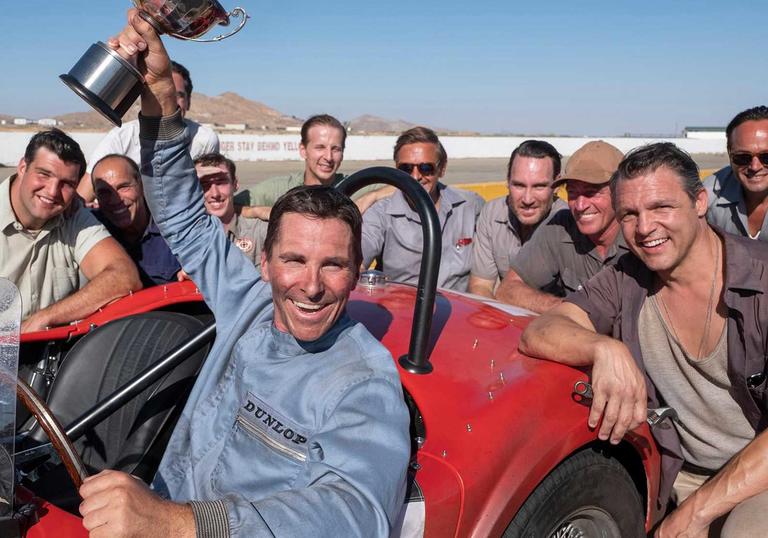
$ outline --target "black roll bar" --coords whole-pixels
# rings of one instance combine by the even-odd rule
[[[442,247],[442,239],[438,216],[433,202],[422,186],[407,174],[394,168],[384,167],[372,167],[357,172],[338,181],[333,185],[342,192],[350,196],[359,190],[370,185],[380,183],[391,185],[402,191],[411,205],[418,214],[422,224],[423,240],[423,248],[409,349],[408,354],[399,358],[400,365],[408,371],[417,374],[426,374],[431,372],[433,368],[428,357],[428,344],[430,336]]]

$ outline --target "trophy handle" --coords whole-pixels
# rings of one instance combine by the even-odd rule
[[[242,7],[234,7],[231,12],[227,14],[227,18],[241,18],[240,22],[236,28],[232,32],[212,38],[208,39],[189,38],[178,35],[172,36],[183,40],[201,42],[217,42],[232,36],[240,31],[244,26],[246,22],[250,17]],[[225,24],[228,24],[228,20]]]

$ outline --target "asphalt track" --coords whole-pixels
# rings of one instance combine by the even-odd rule
[[[462,183],[476,183],[498,181],[504,180],[506,172],[507,159],[497,158],[488,158],[484,159],[459,159],[449,160],[444,181],[449,184]],[[270,177],[303,171],[303,161],[243,161],[237,163],[237,170],[241,188],[248,188]],[[726,165],[728,161],[726,154],[693,154],[694,158],[701,169],[716,169]],[[347,174],[371,166],[392,166],[392,161],[346,161],[342,164],[341,172]],[[0,179],[4,178],[16,171],[12,168],[0,167]]]

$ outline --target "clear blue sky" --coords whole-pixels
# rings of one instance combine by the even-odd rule
[[[167,39],[171,55],[192,71],[196,91],[213,96],[231,90],[292,115],[303,116],[326,111],[346,120],[365,113],[446,128],[508,133],[613,135],[627,133],[670,133],[689,125],[725,125],[738,110],[768,102],[764,29],[765,1],[706,2],[687,0],[648,0],[644,2],[479,0],[472,2],[421,0],[376,2],[340,0],[332,2],[268,2],[221,0],[226,9],[241,4],[253,17],[241,33],[218,44],[199,44]],[[6,78],[0,89],[0,112],[38,118],[87,108],[56,77],[69,70],[90,44],[119,32],[130,1],[62,0],[5,1],[0,12],[0,67]]]

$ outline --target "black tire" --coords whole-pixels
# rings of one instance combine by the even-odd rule
[[[530,495],[504,533],[503,538],[644,538],[645,506],[628,471],[614,458],[600,453],[594,449],[587,449],[577,453],[556,467]]]

